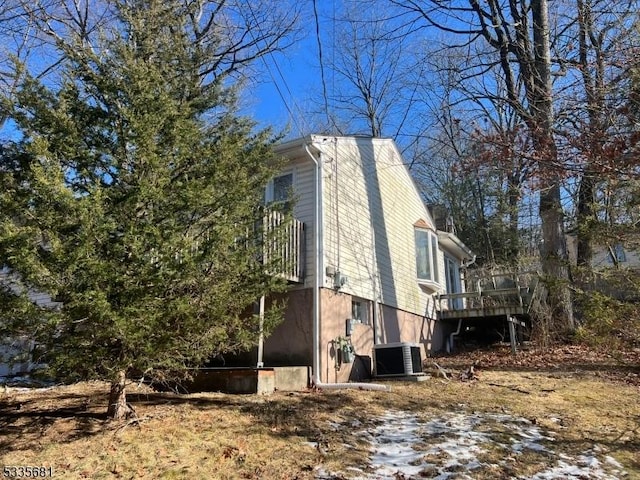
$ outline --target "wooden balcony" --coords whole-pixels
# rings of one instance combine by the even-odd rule
[[[265,238],[264,257],[265,261],[273,264],[275,273],[290,282],[299,283],[304,282],[305,254],[305,227],[304,223],[294,218],[288,217],[279,212],[272,211],[265,214]]]

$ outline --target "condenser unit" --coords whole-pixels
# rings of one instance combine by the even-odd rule
[[[422,375],[422,369],[421,348],[420,344],[403,342],[393,343],[375,345],[373,350],[375,366],[375,377],[395,376]]]

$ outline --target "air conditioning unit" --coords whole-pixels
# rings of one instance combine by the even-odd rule
[[[422,369],[421,348],[420,344],[403,342],[393,343],[375,345],[373,350],[375,366],[375,377],[381,377],[417,375],[422,375]]]

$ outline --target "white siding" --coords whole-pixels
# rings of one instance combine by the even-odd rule
[[[0,269],[0,284],[8,285],[10,289],[16,293],[20,293],[23,289],[17,276],[10,273],[10,272],[6,267]],[[45,293],[34,290],[29,290],[28,296],[30,300],[39,306],[53,308],[59,306],[59,303],[52,301],[51,296]]]
[[[315,137],[314,145],[323,151],[324,261],[326,266],[332,266],[348,277],[348,282],[341,291],[368,299],[374,299],[374,290],[383,304],[421,315],[428,313],[432,290],[423,289],[417,281],[414,224],[421,220],[433,228],[433,222],[393,142],[386,139]],[[443,290],[444,282],[444,260],[442,252],[438,252],[438,277]],[[332,287],[333,279],[325,275],[325,286]]]
[[[308,157],[302,148],[298,148],[293,153],[288,152],[289,160],[282,170],[284,172],[293,172],[294,177],[293,182],[293,191],[294,201],[293,216],[304,223],[305,227],[305,262],[304,283],[305,287],[309,287],[313,285],[313,274],[315,269],[314,256],[314,243],[315,227],[314,223],[315,205],[315,193],[316,189],[315,180],[315,165],[312,160]]]
[[[33,342],[24,336],[19,338],[6,338],[0,339],[0,377],[26,373],[30,371],[34,366],[31,362],[30,352],[33,347]],[[7,268],[0,268],[0,284],[8,285],[10,289],[18,294],[23,289],[17,276],[10,273]],[[49,295],[41,292],[30,290],[28,294],[30,300],[42,307],[55,308],[61,304],[53,301]]]
[[[305,223],[306,235],[306,264],[305,287],[313,286],[315,265],[314,238],[315,189],[315,164],[304,148],[305,142],[317,153],[322,173],[322,222],[323,230],[321,286],[333,288],[335,279],[326,273],[327,266],[349,278],[340,291],[366,299],[377,300],[385,305],[419,315],[434,316],[433,293],[445,291],[444,252],[438,248],[437,256],[438,284],[425,285],[418,282],[416,268],[415,223],[420,222],[435,232],[434,223],[395,145],[393,140],[350,137],[338,137],[314,135],[282,146],[280,150],[289,160],[283,171],[294,171],[294,216]]]
[[[309,286],[313,285],[313,275],[315,266],[314,261],[314,244],[313,240],[315,233],[314,217],[315,211],[315,165],[308,159],[297,159],[291,163],[294,168],[294,205],[293,214],[295,218],[303,222],[305,226],[305,286]]]

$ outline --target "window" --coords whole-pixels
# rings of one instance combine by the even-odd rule
[[[626,262],[626,254],[624,248],[622,244],[619,243],[612,246],[609,251],[609,263],[613,264],[618,263]]]
[[[265,194],[265,203],[278,203],[282,204],[287,208],[292,195],[294,179],[293,171],[275,177],[267,186]]]
[[[436,236],[431,230],[417,229],[415,231],[416,255],[417,279],[435,283],[438,283],[438,241]]]
[[[367,300],[359,299],[352,299],[352,313],[351,318],[363,324],[369,325],[369,303]]]

